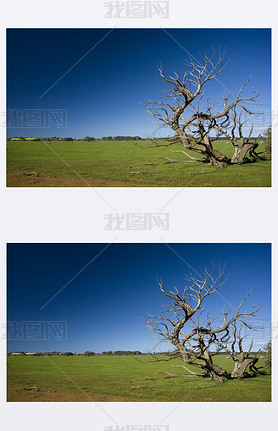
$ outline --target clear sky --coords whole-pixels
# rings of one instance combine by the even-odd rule
[[[271,33],[269,29],[167,29],[168,35],[163,29],[115,29],[108,34],[109,29],[9,29],[8,34],[7,91],[8,109],[67,109],[67,128],[8,128],[8,136],[40,137],[53,136],[81,138],[88,136],[96,137],[122,135],[149,137],[154,135],[157,125],[152,118],[146,114],[142,101],[159,99],[163,85],[156,66],[161,63],[166,73],[170,75],[174,71],[181,75],[184,70],[184,61],[191,55],[200,61],[200,52],[210,52],[212,46],[226,50],[230,62],[217,81],[207,86],[205,96],[214,99],[230,93],[235,94],[243,83],[252,75],[252,79],[246,90],[250,95],[254,89],[260,93],[256,109],[267,114],[255,123],[255,134],[260,133],[268,124],[271,98]],[[57,84],[41,97],[58,79]],[[93,46],[96,46],[79,62],[78,62]],[[169,133],[166,128],[162,135],[166,137]],[[70,69],[64,77],[59,79]]]
[[[172,250],[164,244],[112,244],[104,250],[107,244],[9,244],[8,249],[8,322],[39,321],[67,321],[67,340],[58,340],[55,335],[46,340],[8,340],[8,351],[62,351],[83,352],[87,350],[98,352],[110,350],[139,350],[143,352],[158,351],[157,339],[151,331],[145,327],[144,320],[140,316],[150,314],[157,314],[162,310],[161,306],[165,301],[156,282],[161,278],[165,286],[170,289],[175,285],[179,289],[184,288],[184,277],[190,265],[195,269],[214,260],[227,263],[227,272],[231,273],[226,283],[218,294],[211,297],[205,310],[213,314],[225,309],[236,307],[252,288],[252,293],[243,309],[250,311],[255,304],[261,308],[254,319],[254,325],[261,327],[254,335],[255,349],[260,348],[270,339],[269,324],[271,317],[271,250],[270,244],[170,244]],[[52,297],[68,283],[66,287],[49,302]],[[159,349],[166,350],[171,346],[163,345]]]

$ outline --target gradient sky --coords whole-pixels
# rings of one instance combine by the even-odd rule
[[[179,289],[184,288],[184,277],[190,264],[195,270],[205,264],[209,265],[212,259],[227,264],[227,272],[231,273],[220,293],[210,297],[205,310],[213,314],[225,309],[236,307],[252,288],[252,293],[243,309],[250,311],[255,304],[261,308],[254,319],[254,325],[264,327],[254,334],[254,349],[262,347],[270,339],[269,324],[271,317],[271,248],[269,244],[169,244],[175,252],[164,244],[113,244],[102,251],[108,244],[8,244],[8,322],[37,321],[67,321],[67,340],[57,340],[54,336],[47,340],[8,340],[8,351],[62,351],[83,352],[87,350],[98,352],[110,350],[138,350],[145,352],[168,350],[171,346],[165,344],[157,347],[157,338],[145,325],[144,320],[139,316],[159,313],[165,300],[158,287],[157,281],[161,278],[165,286],[170,289],[175,285]],[[73,280],[51,301],[43,308],[46,303],[75,276]],[[94,258],[95,258],[77,277],[76,275]]]
[[[246,80],[253,75],[246,91],[250,95],[254,89],[261,93],[255,109],[266,114],[255,123],[255,134],[261,132],[268,124],[271,99],[271,33],[269,29],[167,29],[168,35],[163,29],[115,29],[106,37],[110,29],[9,29],[7,40],[7,101],[8,109],[67,109],[67,128],[44,128],[38,129],[8,128],[7,136],[41,137],[52,136],[82,138],[89,135],[99,138],[103,136],[127,135],[149,137],[154,135],[157,125],[152,118],[146,114],[144,106],[140,102],[150,99],[159,100],[163,85],[156,66],[161,63],[166,73],[170,75],[174,71],[181,75],[184,70],[184,62],[188,57],[188,52],[200,62],[200,52],[210,52],[212,46],[226,50],[230,62],[219,78],[219,82],[212,82],[206,87],[205,96],[214,100],[228,93],[235,94]],[[98,43],[98,45],[41,98],[44,93],[88,51]],[[161,136],[166,136],[171,132],[164,128]]]

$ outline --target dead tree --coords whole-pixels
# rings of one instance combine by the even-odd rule
[[[190,150],[201,155],[194,162],[208,163],[223,168],[229,163],[236,164],[242,164],[249,150],[254,158],[256,154],[252,151],[256,145],[256,140],[251,140],[253,126],[247,138],[243,137],[242,128],[244,122],[240,121],[244,112],[248,116],[254,115],[246,104],[253,101],[259,96],[258,92],[249,97],[244,96],[243,92],[250,78],[243,84],[236,96],[227,95],[222,102],[216,100],[212,103],[208,100],[203,103],[203,88],[209,81],[216,80],[227,64],[224,60],[224,53],[213,51],[211,56],[204,55],[202,64],[193,60],[185,63],[186,68],[182,80],[175,72],[173,77],[165,75],[161,65],[159,69],[160,75],[169,88],[164,90],[165,94],[160,101],[146,101],[147,112],[157,119],[162,127],[166,126],[175,132],[175,136],[166,144],[156,142],[156,146],[168,146],[177,144],[184,148],[180,152],[189,157],[185,150]],[[223,153],[213,147],[214,141],[224,137],[229,139],[234,147],[234,154],[230,161]],[[168,161],[175,163],[181,160],[174,160],[169,158]],[[185,162],[193,162],[186,160]]]
[[[186,277],[186,285],[181,295],[176,287],[173,291],[166,291],[161,281],[159,284],[160,290],[170,302],[163,307],[165,307],[160,316],[144,315],[148,327],[158,335],[162,341],[169,341],[176,349],[168,359],[178,358],[187,364],[194,366],[203,370],[206,376],[213,380],[224,382],[228,377],[227,371],[213,362],[213,357],[221,351],[227,350],[230,354],[234,353],[228,347],[231,342],[231,332],[237,323],[249,328],[246,318],[255,314],[259,310],[256,307],[252,312],[242,311],[242,307],[249,295],[241,302],[238,308],[232,316],[229,310],[211,318],[208,314],[205,318],[203,316],[205,300],[210,296],[218,293],[219,290],[226,280],[224,276],[224,269],[219,266],[213,265],[211,270],[204,268],[201,272],[201,274],[196,276],[191,273]],[[240,369],[242,373],[235,371],[232,378],[241,378],[247,368],[242,365]],[[247,366],[257,361],[245,361]],[[234,354],[233,358],[236,364],[237,359]],[[238,332],[236,336],[238,340]]]
[[[216,340],[216,343],[221,350],[223,349],[230,355],[234,362],[234,368],[231,374],[231,379],[242,379],[248,367],[250,371],[256,374],[261,374],[260,370],[255,365],[258,361],[257,354],[251,354],[251,350],[253,346],[253,339],[250,344],[248,351],[244,352],[243,347],[243,341],[246,336],[243,336],[242,333],[244,326],[250,329],[255,329],[248,324],[246,320],[240,325],[240,329],[238,331],[237,326],[238,322],[234,321],[231,326],[227,331],[227,336],[224,342],[220,340]]]

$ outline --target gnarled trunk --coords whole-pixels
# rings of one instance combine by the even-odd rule
[[[246,370],[249,365],[251,370],[253,366],[254,366],[257,361],[258,363],[258,358],[252,358],[246,357],[240,360],[235,361],[235,363],[233,371],[231,375],[231,378],[234,379],[242,379]]]
[[[206,134],[204,137],[204,144],[196,144],[188,143],[188,139],[185,134],[183,130],[176,130],[179,136],[184,147],[192,151],[196,152],[205,156],[206,161],[208,161],[210,165],[214,166],[218,166],[220,168],[224,168],[228,163],[226,156],[217,150],[213,149],[210,139]]]
[[[215,380],[220,382],[222,383],[226,381],[227,379],[227,371],[218,366],[211,363],[212,364],[208,364],[208,374],[211,380]]]
[[[200,361],[184,359],[183,357],[183,359],[187,364],[195,366],[202,369],[205,373],[204,376],[206,376],[213,380],[221,382],[221,383],[226,381],[227,379],[227,374],[226,370],[225,370],[220,367],[216,365],[211,361],[210,362],[206,361]]]
[[[184,348],[182,344],[176,342],[176,346],[179,350],[182,358],[184,362],[202,369],[211,380],[215,380],[221,382],[221,383],[227,380],[227,374],[226,370],[222,369],[220,366],[213,364],[212,358],[210,353],[207,349],[203,341],[200,339],[200,345],[203,357],[200,359],[192,359],[190,355]]]
[[[219,151],[212,149],[207,149],[205,153],[204,153],[207,157],[209,161],[210,164],[214,166],[219,166],[217,167],[223,168],[227,166],[228,162],[226,156],[219,152]]]
[[[249,151],[253,149],[255,145],[254,143],[244,143],[241,147],[237,146],[235,146],[233,157],[232,156],[231,163],[234,164],[238,164],[238,165],[242,164],[248,152]]]

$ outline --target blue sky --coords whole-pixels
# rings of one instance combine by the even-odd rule
[[[163,85],[156,66],[161,63],[166,73],[170,75],[174,71],[181,75],[184,70],[184,62],[189,53],[200,61],[200,52],[210,52],[212,45],[217,48],[226,49],[226,58],[230,57],[230,62],[219,78],[218,82],[211,82],[205,92],[205,96],[214,99],[227,94],[226,87],[231,94],[235,94],[243,83],[252,75],[252,79],[246,90],[246,94],[256,90],[260,93],[255,109],[261,112],[269,113],[271,100],[271,33],[269,29],[167,29],[168,34],[162,29],[115,29],[108,35],[109,29],[8,29],[7,56],[7,101],[8,109],[67,109],[67,128],[8,128],[8,136],[40,137],[53,136],[81,138],[88,136],[100,137],[105,136],[126,135],[148,137],[154,135],[158,125],[146,113],[142,101],[159,99]],[[255,120],[255,134],[261,132],[267,125],[269,114],[264,114],[261,120]],[[73,68],[57,84],[41,97],[69,68]],[[73,65],[96,44],[98,45],[74,67]],[[162,135],[166,136],[170,133],[166,128]]]
[[[250,311],[254,305],[260,306],[260,310],[254,319],[254,325],[265,327],[254,334],[255,349],[263,346],[269,339],[269,322],[271,318],[271,250],[270,244],[169,244],[175,252],[164,244],[113,244],[102,251],[108,244],[8,244],[8,322],[39,321],[67,321],[67,340],[58,340],[55,335],[46,340],[8,340],[8,351],[62,351],[83,352],[87,350],[98,352],[110,350],[138,350],[145,352],[157,350],[157,340],[152,332],[145,327],[144,320],[139,316],[159,313],[165,300],[158,287],[157,281],[161,278],[165,286],[170,289],[175,285],[179,289],[184,288],[184,278],[190,264],[195,270],[205,264],[209,265],[212,259],[227,264],[227,272],[231,273],[226,283],[221,290],[221,296],[217,294],[210,298],[205,310],[213,314],[225,309],[236,307],[252,288],[252,293],[246,304],[245,309]],[[47,302],[70,281],[72,280],[59,294],[44,307]],[[77,274],[98,254],[100,255],[78,275]],[[164,345],[159,348],[167,350],[170,346]]]

